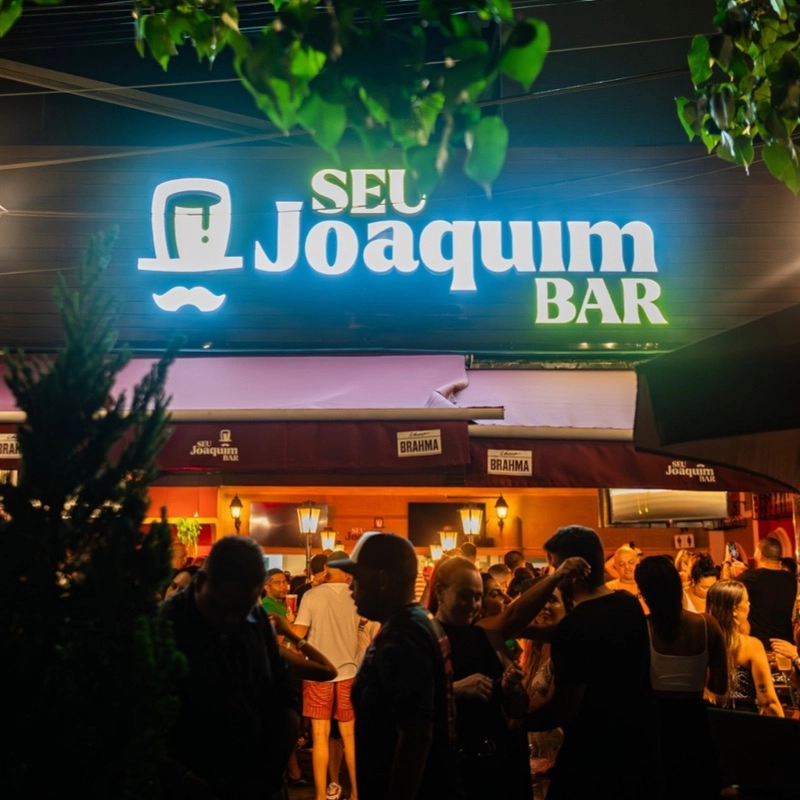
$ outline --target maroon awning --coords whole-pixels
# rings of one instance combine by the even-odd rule
[[[425,471],[468,464],[470,455],[467,421],[427,421],[422,422],[384,421],[286,422],[174,423],[174,432],[160,454],[158,461],[164,471],[196,470],[234,472],[278,471],[311,473],[338,472],[381,473]]]
[[[400,483],[405,476],[457,468],[466,486],[514,487],[619,488],[769,492],[787,491],[784,485],[741,470],[637,451],[631,442],[558,439],[493,438],[469,437],[467,422],[462,420],[418,421],[216,422],[174,422],[172,435],[157,459],[164,474],[192,471],[231,473],[277,473],[329,476],[333,483],[337,474],[396,475]],[[15,469],[19,466],[15,425],[0,424],[0,469]]]
[[[471,461],[467,474],[468,485],[481,485],[503,487],[531,487],[624,488],[768,492],[786,491],[783,485],[743,471],[636,451],[631,442],[492,438],[473,438],[470,443]]]

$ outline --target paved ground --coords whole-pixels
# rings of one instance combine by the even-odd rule
[[[308,781],[308,786],[289,786],[289,800],[314,800],[315,794],[313,783],[311,760],[311,751],[300,749],[297,754],[298,756],[298,762],[303,772],[303,778]],[[343,763],[341,771],[341,778],[339,782],[343,787],[341,799],[349,798],[349,786],[346,768]]]
[[[303,777],[309,782],[309,786],[289,786],[289,800],[315,800],[315,794],[313,783],[310,750],[302,750],[298,751],[298,761],[303,772]],[[341,771],[341,778],[340,782],[343,786],[341,800],[349,799],[349,786],[346,768],[343,764]],[[546,792],[546,783],[538,782],[534,784],[534,800],[543,800]]]

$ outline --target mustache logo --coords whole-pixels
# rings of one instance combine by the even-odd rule
[[[216,295],[207,289],[199,286],[190,288],[182,286],[177,286],[160,295],[153,294],[153,299],[158,307],[163,310],[173,312],[185,306],[190,305],[203,312],[215,311],[222,306],[226,299],[226,294]]]

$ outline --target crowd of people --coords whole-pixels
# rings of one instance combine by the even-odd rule
[[[261,548],[249,537],[229,536],[217,541],[203,564],[176,570],[162,605],[188,663],[164,769],[164,781],[174,797],[226,800],[287,800],[289,787],[306,783],[296,757],[299,743],[310,746],[315,800],[342,800],[346,790],[350,800],[509,800],[607,798],[638,800],[714,800],[724,790],[706,711],[713,706],[743,713],[795,717],[800,672],[797,575],[776,537],[761,539],[752,566],[736,560],[731,550],[720,565],[702,551],[644,556],[632,541],[608,557],[596,531],[575,525],[558,529],[544,544],[547,564],[533,568],[518,549],[507,552],[501,563],[479,568],[476,549],[468,543],[425,569],[407,538],[383,532],[364,533],[351,555],[337,551],[315,555],[302,579],[265,566]]]

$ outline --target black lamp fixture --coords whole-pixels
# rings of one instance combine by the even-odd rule
[[[306,576],[310,578],[310,573],[309,569],[311,557],[311,538],[317,531],[321,508],[310,500],[299,505],[296,510],[297,514],[299,530],[305,541]]]
[[[509,509],[507,503],[501,494],[496,503],[495,504],[495,510],[498,520],[498,526],[501,533],[502,533]]]
[[[480,534],[483,515],[483,509],[479,506],[469,503],[468,505],[459,509],[464,533],[467,538],[467,541],[472,542],[473,538]]]
[[[237,492],[229,505],[230,512],[234,522],[236,532],[239,533],[241,526],[241,516],[243,505]]]

